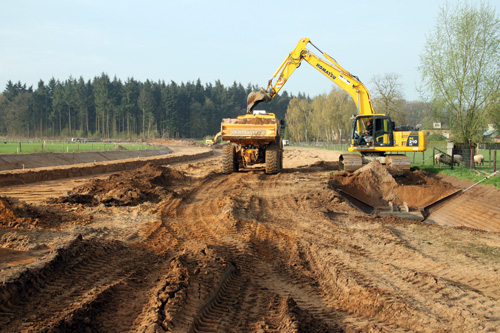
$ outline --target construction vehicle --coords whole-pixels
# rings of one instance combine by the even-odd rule
[[[281,171],[283,164],[283,146],[281,136],[281,132],[284,128],[284,121],[279,121],[273,113],[268,113],[262,110],[255,111],[250,114],[243,115],[236,118],[224,118],[221,124],[221,132],[217,134],[225,141],[230,142],[222,148],[222,172],[228,174],[238,171],[251,165],[265,163],[265,173],[270,174],[274,174]]]
[[[209,139],[205,140],[205,144],[210,146],[214,146],[214,145],[218,144],[219,140],[219,139],[221,136],[221,132],[218,132],[214,137],[213,139]]]
[[[283,62],[269,81],[266,89],[252,92],[247,97],[247,113],[251,113],[255,106],[264,101],[269,102],[277,95],[292,74],[304,60],[348,93],[354,101],[358,110],[358,115],[354,115],[351,130],[349,152],[357,152],[361,154],[342,154],[339,159],[341,169],[347,171],[355,171],[365,164],[377,159],[383,164],[400,169],[410,169],[410,159],[405,155],[396,153],[407,152],[426,151],[426,138],[423,131],[399,131],[395,129],[395,125],[387,114],[375,114],[367,88],[359,79],[344,69],[331,57],[317,48],[309,39],[303,38]],[[306,48],[309,43],[319,51],[326,60],[320,58]],[[280,74],[276,82],[272,82],[278,74]]]

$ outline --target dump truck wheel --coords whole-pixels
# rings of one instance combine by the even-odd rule
[[[283,161],[284,147],[281,141],[279,152],[279,169],[280,171],[283,170]]]
[[[266,174],[274,174],[279,172],[280,159],[280,155],[279,148],[276,144],[272,143],[267,147],[265,157],[265,170]]]
[[[222,157],[222,173],[229,174],[235,171],[238,171],[238,163],[236,159],[235,145],[228,144],[228,145],[223,146]]]

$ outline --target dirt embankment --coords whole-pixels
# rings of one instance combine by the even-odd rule
[[[167,155],[173,152],[169,147],[162,147],[158,149],[139,150],[135,151],[129,151],[118,144],[113,151],[99,152],[59,153],[46,153],[24,154],[8,154],[0,155],[0,171],[8,170],[25,169],[48,167],[86,163],[110,161],[133,158],[140,158],[163,155]]]
[[[109,160],[101,162],[93,162],[91,154],[84,157],[66,156],[68,163],[73,157],[73,164],[64,164],[54,167],[39,167],[50,162],[42,159],[35,169],[4,171],[0,172],[0,186],[6,186],[60,179],[93,175],[120,171],[137,169],[149,163],[157,165],[185,162],[210,156],[214,153],[210,148],[192,146],[186,147],[179,152],[168,153],[167,155],[157,155],[153,154],[148,157],[137,157],[135,153],[128,152],[124,152],[126,159],[113,160]],[[75,163],[82,159],[86,162],[84,163]],[[45,155],[44,159],[52,159]],[[164,151],[173,151],[169,149]],[[73,156],[78,154],[69,154]]]
[[[92,181],[53,201],[34,206],[3,198],[0,213],[1,270],[0,303],[0,329],[4,331],[109,331],[188,332],[229,331],[252,332],[425,331],[496,331],[500,325],[500,289],[498,282],[500,275],[500,234],[462,228],[450,228],[388,216],[380,218],[362,213],[350,207],[335,190],[334,182],[340,182],[348,189],[349,179],[375,191],[377,202],[402,199],[405,193],[390,197],[392,190],[423,181],[433,183],[417,172],[393,183],[388,178],[362,179],[333,172],[335,159],[318,150],[286,149],[284,171],[276,175],[267,175],[258,168],[228,175],[220,174],[218,158],[170,166],[147,165],[137,170],[118,174],[101,181]]]

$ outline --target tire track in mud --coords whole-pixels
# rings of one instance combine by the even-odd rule
[[[65,247],[58,250],[41,268],[23,271],[20,277],[1,286],[0,311],[0,329],[6,331],[80,330],[85,329],[99,330],[114,329],[129,329],[132,324],[131,317],[124,315],[113,318],[113,323],[108,327],[102,319],[95,324],[94,319],[121,295],[131,295],[144,288],[144,279],[156,266],[155,255],[150,252],[130,247],[120,242],[101,242],[77,238]],[[143,309],[133,309],[140,313]],[[142,285],[136,281],[143,281]]]
[[[327,204],[335,199],[324,185],[314,183],[309,189],[304,184],[302,192],[291,195],[283,195],[290,174],[278,175],[280,182],[248,174],[244,178],[240,175],[234,176],[235,181],[217,185],[218,189],[233,200],[233,207],[228,209],[233,217],[237,232],[230,233],[232,239],[243,239],[255,223],[253,243],[257,256],[269,261],[283,273],[292,260],[303,265],[293,274],[286,274],[286,279],[302,287],[317,283],[322,291],[324,300],[330,313],[334,310],[343,314],[343,328],[377,327],[384,330],[415,329],[423,326],[440,328],[443,322],[452,323],[452,327],[475,327],[481,324],[473,318],[482,313],[492,317],[497,307],[489,297],[470,285],[471,279],[461,286],[459,281],[436,275],[422,264],[408,264],[422,259],[435,268],[443,266],[408,246],[403,240],[369,216],[350,212],[349,217],[341,221],[334,215],[342,217],[342,211],[334,204]],[[291,243],[290,238],[284,235],[294,233],[297,244],[293,250],[299,252],[278,257],[265,257],[269,253],[287,253],[281,246],[270,248],[261,244],[274,242],[255,231],[264,226],[277,234],[287,230],[277,242]],[[323,316],[299,295],[293,294],[299,304],[327,322],[331,316]],[[390,261],[397,255],[405,261],[405,265],[396,265]],[[465,302],[449,303],[448,295],[454,295]],[[461,320],[454,319],[458,313],[469,313]],[[214,218],[212,230],[220,227]],[[274,293],[279,294],[280,288],[273,287]],[[279,213],[269,207],[280,207]],[[207,195],[201,201],[205,201],[212,195]],[[287,210],[294,213],[284,215]],[[268,276],[274,274],[267,269]],[[221,238],[215,242],[221,244]]]
[[[216,252],[229,263],[214,291],[196,314],[188,314],[193,317],[191,330],[198,332],[235,329],[254,330],[260,326],[280,328],[282,319],[268,313],[269,299],[279,297],[277,293],[268,290],[257,277],[270,274],[269,271],[257,272],[268,266],[263,264],[271,260],[275,248],[269,248],[261,238],[276,237],[276,233],[268,230],[261,222],[267,213],[265,204],[255,196],[246,194],[249,186],[244,182],[249,176],[244,174],[232,174],[228,178],[215,177],[199,188],[192,191],[174,211],[162,214],[166,225],[182,224],[185,240],[194,238]],[[251,212],[247,215],[241,215],[240,209]],[[271,181],[270,186],[274,187],[276,183]]]
[[[463,255],[453,262],[446,256],[457,249],[446,245],[454,239],[473,236],[480,241],[488,240],[485,234],[450,229],[389,216],[378,218],[355,211],[329,186],[329,168],[316,165],[286,170],[273,176],[254,170],[225,175],[217,172],[219,162],[215,160],[184,167],[194,175],[178,181],[158,204],[149,203],[144,207],[158,217],[157,222],[151,220],[134,230],[133,243],[95,239],[76,239],[72,244],[60,249],[42,266],[33,268],[0,286],[0,329],[7,331],[31,330],[72,331],[140,331],[203,332],[226,331],[262,332],[413,331],[494,331],[500,324],[498,265]],[[492,236],[489,243],[493,249],[500,241]]]

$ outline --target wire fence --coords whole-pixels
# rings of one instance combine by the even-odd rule
[[[483,164],[476,164],[472,163],[473,168],[487,172],[496,172],[500,166],[500,155],[498,152],[500,149],[500,143],[496,144],[480,144],[474,149],[471,157],[470,148],[454,148],[445,142],[429,142],[426,151],[422,152],[394,152],[394,154],[403,154],[409,157],[410,161],[413,166],[432,166],[438,168],[470,168],[474,155],[483,155]],[[313,142],[303,143],[290,143],[296,146],[320,148],[345,152],[347,152],[349,145],[346,143],[339,143]],[[443,154],[451,156],[461,155],[461,160],[452,164],[441,163],[433,158],[438,154]]]

